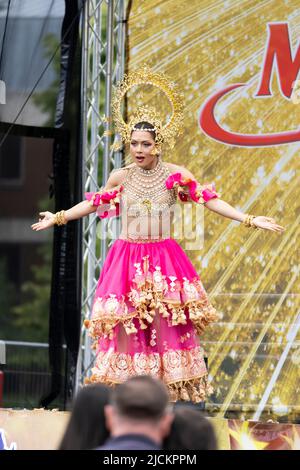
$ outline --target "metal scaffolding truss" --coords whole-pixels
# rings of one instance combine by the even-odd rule
[[[113,153],[110,148],[112,143],[111,128],[111,101],[112,85],[123,77],[125,64],[125,50],[126,0],[86,0],[84,7],[82,26],[82,120],[82,149],[83,187],[85,192],[92,192],[96,191],[105,184],[111,169],[121,167],[122,153]],[[114,220],[114,227],[106,220],[97,223],[97,217],[95,213],[83,219],[83,263],[82,286],[82,318],[89,318],[98,276],[106,256],[109,245],[109,232],[113,232],[114,236],[118,230],[118,221]],[[81,337],[81,344],[77,368],[76,388],[78,388],[93,365],[94,357],[91,347],[91,341],[83,326]]]

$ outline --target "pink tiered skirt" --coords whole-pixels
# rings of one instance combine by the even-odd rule
[[[96,291],[91,318],[85,323],[95,341],[96,358],[90,382],[99,382],[111,385],[118,384],[135,375],[146,374],[159,378],[166,384],[172,401],[183,400],[202,401],[212,390],[208,382],[203,350],[199,343],[199,336],[208,324],[218,319],[216,312],[210,303],[201,281],[190,260],[177,242],[173,239],[143,243],[117,239],[110,249],[101,272]]]

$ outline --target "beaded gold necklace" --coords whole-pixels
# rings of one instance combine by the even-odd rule
[[[131,198],[146,207],[148,212],[150,212],[154,203],[162,199],[166,200],[166,196],[169,192],[169,196],[165,202],[170,204],[174,201],[170,191],[167,190],[165,183],[166,179],[169,175],[171,173],[167,166],[159,160],[155,168],[148,170],[141,168],[136,165],[131,168],[128,176],[123,184],[126,191]]]

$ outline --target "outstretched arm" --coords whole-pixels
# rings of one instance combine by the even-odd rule
[[[220,215],[243,223],[246,219],[248,215],[236,209],[222,199],[215,197],[205,202],[204,205],[210,210]],[[259,228],[276,232],[281,233],[285,230],[285,228],[276,223],[275,219],[269,217],[261,216],[257,216],[252,219],[252,223],[258,228]],[[184,178],[195,180],[194,175],[188,170],[186,168],[175,165],[173,165],[174,169],[180,172]]]
[[[240,222],[244,222],[247,216],[247,215],[236,209],[226,202],[221,199],[211,199],[204,204],[210,210],[223,216]],[[254,225],[259,228],[281,233],[285,230],[282,226],[278,225],[274,219],[270,217],[260,216],[256,216],[253,220]]]
[[[65,222],[78,219],[88,215],[96,211],[98,207],[92,206],[88,200],[84,200],[76,205],[69,209],[64,211],[64,216]],[[55,225],[55,214],[48,211],[44,212],[40,212],[39,215],[40,217],[38,222],[31,225],[32,230],[37,231],[44,230],[50,228]],[[109,191],[120,184],[120,172],[113,172],[109,177],[103,191]]]

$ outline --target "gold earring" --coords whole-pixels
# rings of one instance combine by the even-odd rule
[[[154,150],[153,148],[151,152],[149,153],[154,156],[158,155],[159,152],[158,151],[155,147]]]

